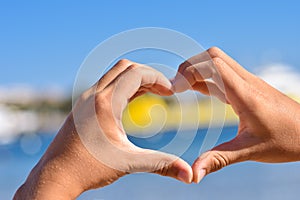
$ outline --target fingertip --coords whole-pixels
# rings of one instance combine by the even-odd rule
[[[193,171],[190,165],[186,162],[180,158],[176,159],[171,165],[171,167],[168,171],[167,176],[169,176],[175,178],[180,181],[185,183],[188,184],[192,183],[193,177]]]
[[[178,180],[179,180],[185,183],[190,183],[191,182],[189,178],[189,175],[186,171],[182,170],[180,171],[179,172],[177,176]]]
[[[173,178],[174,178],[180,181],[188,184],[192,183],[193,175],[193,171],[190,165],[185,161],[179,157],[169,154],[159,152],[155,152],[156,156],[155,157],[152,161],[150,165],[147,165],[153,173],[155,173],[163,176],[167,176]],[[152,149],[151,151],[154,156]]]
[[[172,82],[172,90],[177,93],[180,93],[185,91],[189,89],[190,87],[191,89],[191,85],[188,82],[183,76],[178,76],[180,77],[174,78],[174,80]]]
[[[205,169],[199,169],[201,170],[197,170],[195,174],[194,172],[193,182],[197,184],[201,182],[201,180],[205,177],[207,172],[206,171]]]
[[[192,183],[193,175],[192,171],[187,169],[182,169],[178,172],[177,177],[178,180],[183,182],[187,184],[191,184]]]
[[[193,182],[197,184],[201,182],[201,181],[207,174],[207,170],[205,168],[203,160],[201,157],[198,157],[195,161],[193,165],[192,164],[193,178]],[[203,154],[202,156],[204,156]]]

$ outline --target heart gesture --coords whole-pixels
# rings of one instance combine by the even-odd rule
[[[87,190],[108,185],[125,175],[137,172],[150,172],[175,178],[186,183],[198,182],[206,175],[234,163],[246,161],[253,161],[274,163],[296,161],[300,161],[300,105],[243,68],[235,61],[218,48],[214,47],[189,59],[180,65],[177,75],[171,82],[161,73],[147,66],[125,60],[121,60],[94,85],[79,97],[72,111],[67,118],[59,132],[41,159],[31,172],[24,184],[16,192],[14,199],[74,199]],[[191,167],[182,159],[172,155],[152,150],[139,148],[129,141],[121,123],[122,113],[127,104],[136,97],[148,92],[164,96],[168,96],[189,89],[208,95],[215,96],[225,103],[230,104],[238,116],[240,121],[237,136],[232,140],[222,144],[199,156]]]

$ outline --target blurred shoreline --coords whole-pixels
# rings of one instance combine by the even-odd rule
[[[227,125],[234,125],[238,122],[237,118],[231,108],[218,101],[214,101],[210,98],[202,96],[193,101],[190,99],[188,94],[178,94],[184,96],[184,100],[178,102],[177,96],[166,97],[162,97],[150,94],[146,94],[137,98],[129,104],[123,113],[123,123],[125,130],[131,134],[139,136],[144,136],[155,133],[178,129],[179,127],[183,130],[202,128],[211,125],[223,126],[224,119]],[[0,144],[8,144],[14,141],[21,135],[27,134],[57,132],[67,115],[72,110],[72,100],[70,95],[62,95],[57,92],[50,92],[46,89],[44,92],[36,91],[32,88],[26,90],[22,87],[17,86],[1,92],[0,93],[5,95],[0,96]]]
[[[238,119],[231,107],[213,98],[196,95],[196,99],[190,98],[186,92],[169,97],[162,97],[155,95],[147,94],[139,97],[129,104],[123,113],[123,125],[127,133],[138,136],[148,136],[160,132],[180,129],[184,130],[201,128],[214,127],[233,126],[238,124]],[[39,132],[47,132],[56,133],[67,115],[72,110],[72,103],[71,94],[59,87],[52,87],[39,89],[26,85],[13,85],[11,86],[0,86],[0,144],[8,144],[16,140],[20,135],[27,134],[33,134]],[[300,85],[300,74],[288,66],[278,64],[260,68],[259,77],[300,103],[300,92],[297,87]]]
[[[12,85],[14,86],[0,87],[0,144],[5,144],[10,143],[17,139],[21,134],[32,134],[38,132],[56,132],[71,109],[72,105],[70,95],[67,95],[64,91],[59,88],[50,88],[38,89],[25,85]]]

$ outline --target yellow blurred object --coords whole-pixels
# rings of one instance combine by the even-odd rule
[[[200,115],[199,113],[199,126],[204,127],[208,127],[209,125],[217,127],[225,125],[225,126],[232,125],[236,125],[238,122],[238,118],[237,116],[230,105],[225,104],[218,100],[214,99],[203,99],[205,100],[200,100],[198,103]]]
[[[159,131],[157,129],[162,129],[166,123],[168,111],[168,107],[164,99],[154,95],[146,94],[138,97],[128,104],[126,108],[123,113],[123,123],[124,129],[128,132],[137,132],[140,134]]]
[[[233,125],[238,124],[238,118],[231,106],[223,103],[218,100],[213,100],[209,98],[200,99],[198,102],[181,102],[167,104],[165,99],[162,97],[150,94],[146,94],[135,99],[129,103],[123,113],[123,125],[126,132],[132,135],[149,137],[161,131],[168,130],[176,130],[180,127],[187,130],[198,127],[205,128],[209,126],[215,127]]]

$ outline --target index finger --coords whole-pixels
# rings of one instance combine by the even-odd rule
[[[124,97],[128,100],[142,87],[147,88],[149,91],[160,95],[167,96],[172,94],[171,85],[170,81],[160,72],[149,67],[145,66],[137,66],[139,67],[130,68],[123,73],[108,86],[109,87],[107,88],[112,87],[116,90],[114,92],[118,95]]]
[[[130,67],[121,74],[114,80],[105,88],[104,92],[109,92],[111,95],[111,102],[113,106],[115,117],[121,117],[122,112],[125,107],[130,99],[138,93],[140,88],[147,88],[147,91],[163,96],[168,96],[173,94],[171,82],[160,72],[154,69],[144,65]]]
[[[117,76],[123,72],[129,67],[133,64],[135,63],[131,61],[126,59],[121,59],[105,74],[104,74],[96,84],[97,86],[97,90],[100,91],[103,89],[114,80]]]

